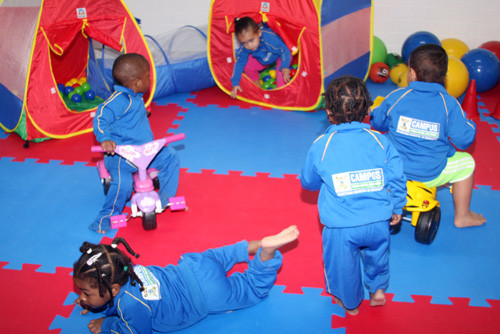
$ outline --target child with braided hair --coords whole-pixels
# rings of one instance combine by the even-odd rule
[[[308,153],[300,178],[303,189],[314,191],[319,190],[318,205],[320,221],[324,226],[322,233],[324,272],[327,292],[333,295],[337,303],[350,315],[355,315],[359,312],[358,308],[364,297],[363,280],[370,292],[370,306],[381,306],[385,304],[385,291],[388,286],[389,276],[389,225],[395,225],[401,220],[402,210],[406,201],[406,182],[400,157],[389,141],[379,133],[371,130],[369,125],[361,123],[367,114],[372,102],[365,84],[361,79],[349,76],[344,76],[330,82],[324,95],[328,120],[332,125],[312,145]],[[360,260],[364,265],[364,274],[360,269]]]
[[[244,240],[235,244],[207,250],[201,253],[188,253],[183,255],[177,265],[170,265],[166,267],[133,265],[130,258],[117,248],[120,243],[124,245],[128,252],[137,258],[139,255],[134,253],[126,241],[121,238],[115,238],[111,245],[84,243],[80,248],[82,255],[74,265],[73,279],[76,286],[81,292],[75,303],[84,308],[82,315],[90,312],[103,313],[104,317],[90,321],[88,327],[92,333],[135,333],[144,334],[156,332],[169,332],[185,328],[192,325],[210,314],[220,313],[252,306],[267,296],[277,277],[277,271],[282,265],[282,255],[277,249],[299,238],[299,230],[293,225],[275,235],[248,242]],[[227,273],[235,264],[248,261],[248,268],[244,273],[236,272],[227,277]],[[252,260],[248,259],[251,254],[256,254]]]

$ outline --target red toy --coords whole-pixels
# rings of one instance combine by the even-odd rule
[[[389,69],[388,65],[382,62],[378,62],[371,65],[369,73],[369,77],[373,82],[378,83],[384,83],[389,77],[390,70]]]

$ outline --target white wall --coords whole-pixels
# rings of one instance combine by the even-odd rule
[[[500,40],[500,0],[494,0],[373,0],[374,6],[374,34],[384,41],[389,52],[401,53],[401,48],[406,38],[411,34],[417,31],[423,30],[431,32],[437,36],[440,40],[446,38],[457,38],[463,41],[472,49],[489,40]],[[143,32],[152,35],[158,35],[175,30],[184,25],[202,26],[208,23],[210,0],[125,0],[133,15],[141,19]]]

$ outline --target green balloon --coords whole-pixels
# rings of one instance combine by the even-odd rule
[[[387,55],[387,51],[386,47],[384,43],[381,39],[376,36],[373,36],[373,40],[372,57],[371,64],[373,64],[379,62],[383,62],[385,63]]]

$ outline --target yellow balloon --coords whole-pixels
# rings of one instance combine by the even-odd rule
[[[407,65],[403,63],[399,63],[394,66],[390,71],[390,77],[393,82],[394,83],[401,87],[405,87],[407,85],[406,81],[408,69]],[[400,86],[403,82],[405,86]],[[404,75],[404,78],[401,77]]]
[[[457,98],[463,94],[467,88],[469,81],[469,75],[468,70],[464,63],[459,59],[453,56],[449,56],[447,73],[445,79],[445,87],[448,93],[453,97]]]
[[[460,59],[465,53],[469,51],[469,47],[462,41],[458,39],[454,38],[452,38],[442,39],[441,44],[443,48],[446,52],[449,57],[452,56],[457,58]]]

